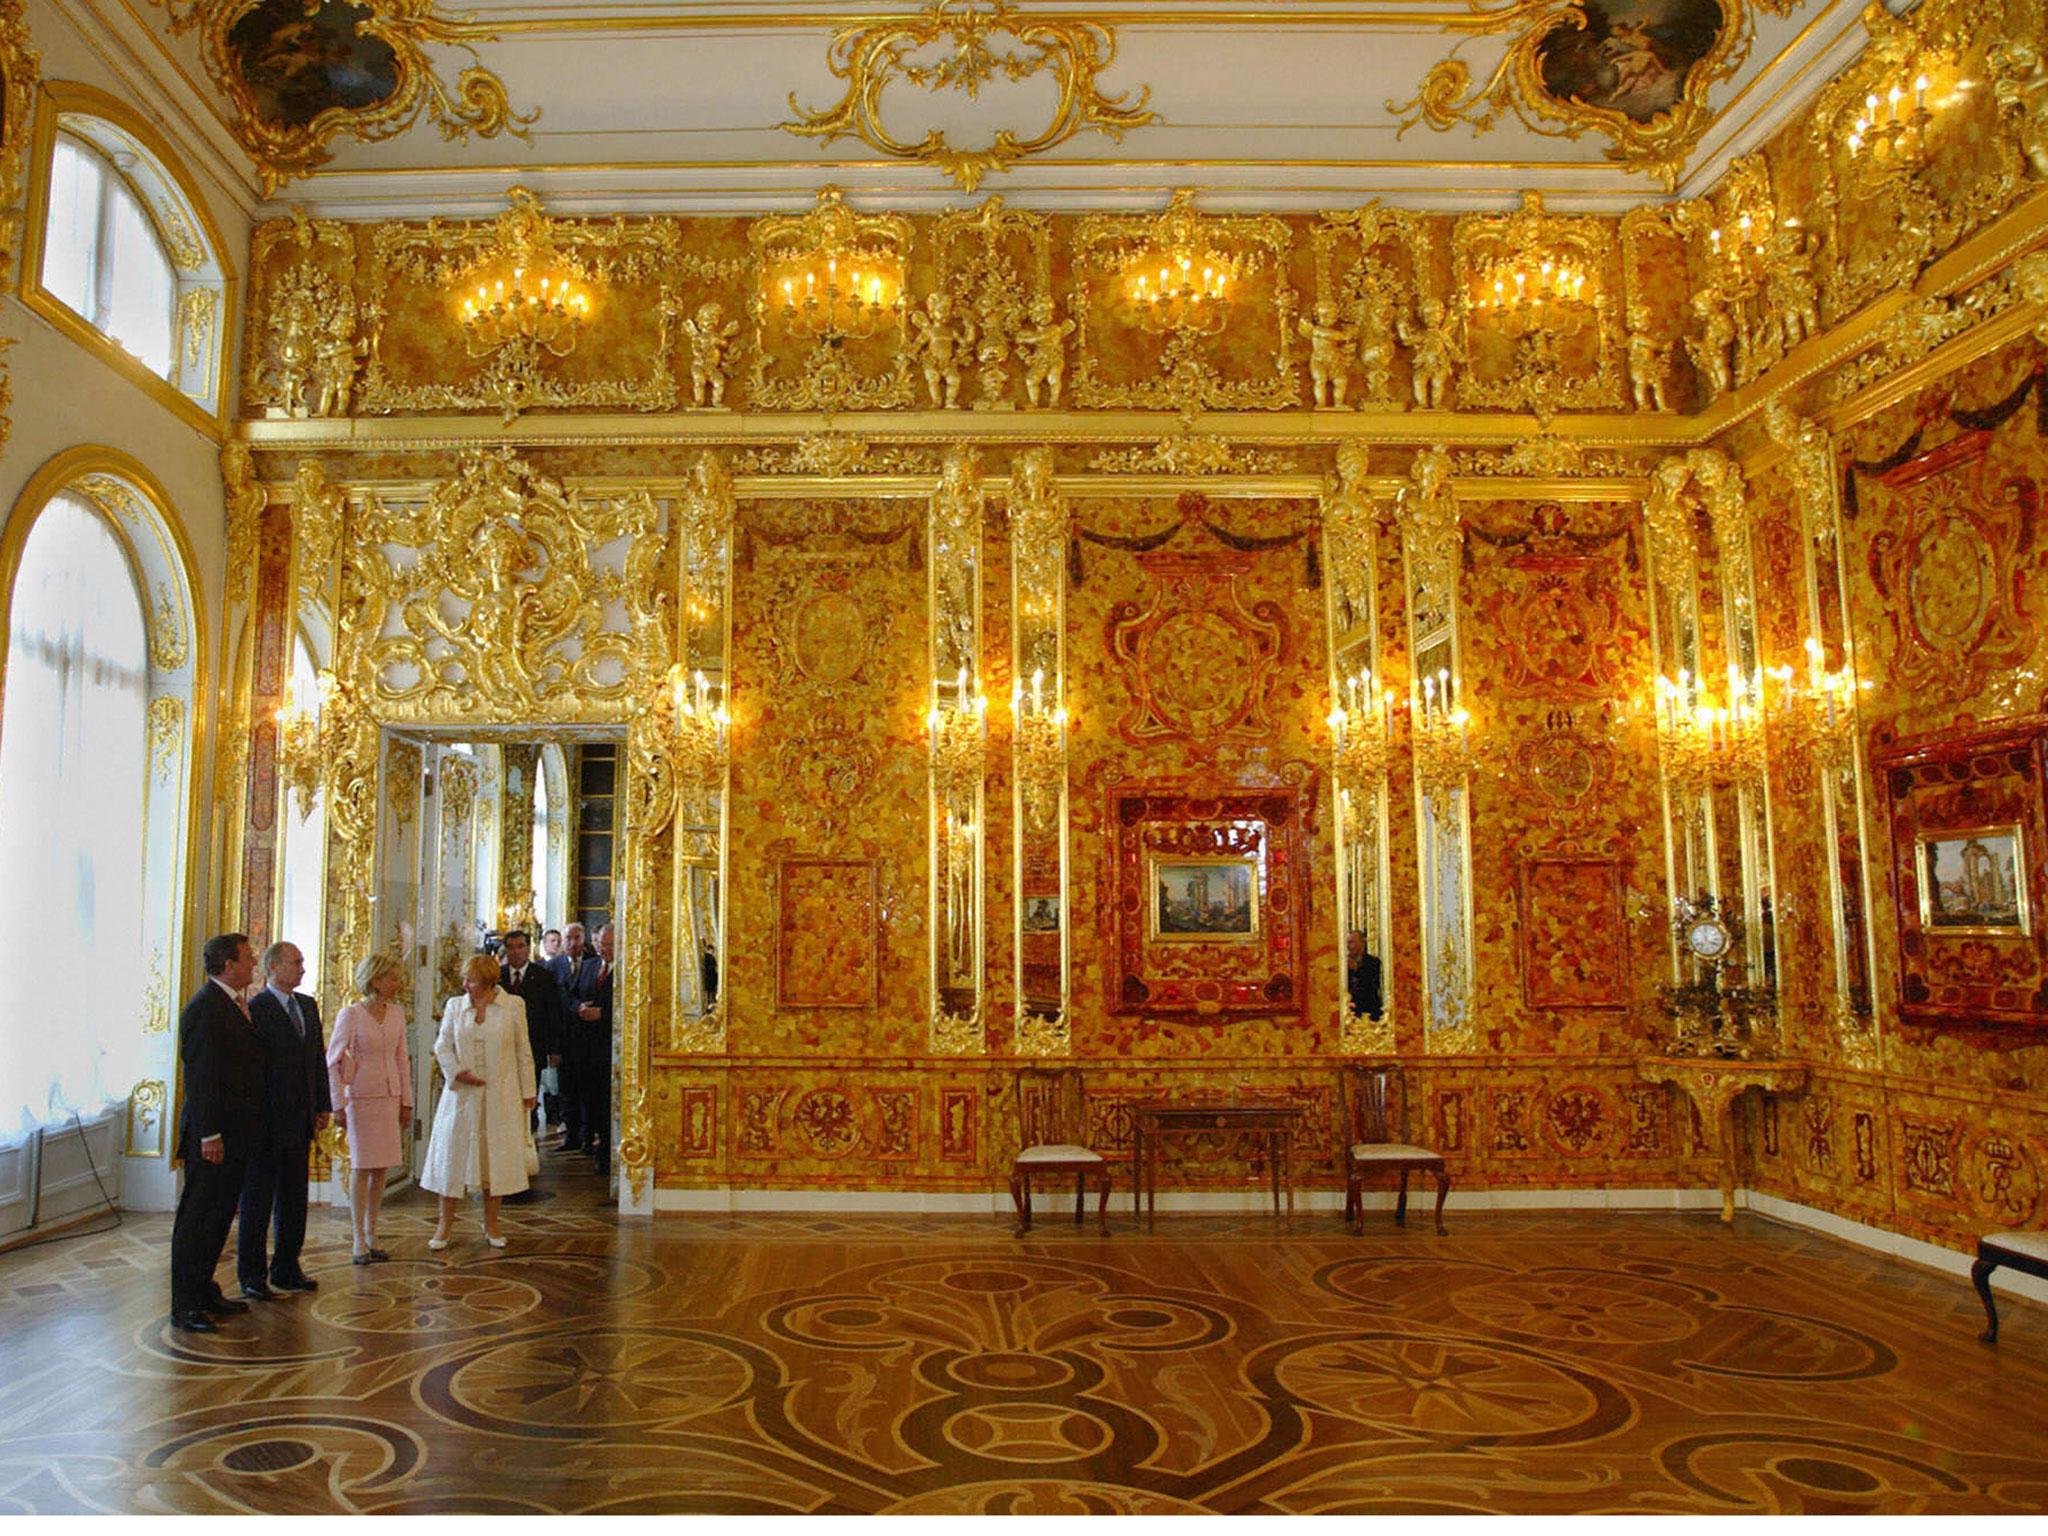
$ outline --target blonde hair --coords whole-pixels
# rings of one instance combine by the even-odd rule
[[[403,968],[397,956],[387,952],[370,954],[357,963],[352,974],[353,987],[359,997],[368,997],[372,995],[375,981],[383,974],[396,973],[403,979]]]
[[[470,956],[465,964],[462,975],[465,988],[472,982],[486,982],[494,986],[501,982],[501,965],[497,957],[485,952],[479,952]]]

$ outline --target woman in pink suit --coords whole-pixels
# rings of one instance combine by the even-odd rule
[[[404,1010],[394,1000],[404,980],[398,958],[387,954],[368,957],[357,966],[353,979],[360,1000],[343,1008],[336,1019],[328,1056],[333,1104],[346,1121],[352,1175],[351,1198],[354,1222],[353,1262],[361,1265],[389,1258],[376,1244],[376,1229],[387,1170],[402,1162],[402,1132],[412,1119],[413,1104]]]

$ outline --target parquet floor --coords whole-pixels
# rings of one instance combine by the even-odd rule
[[[1447,1239],[1378,1222],[1357,1240],[1328,1216],[1163,1218],[1149,1235],[1121,1217],[1108,1240],[1055,1220],[1026,1242],[986,1217],[672,1217],[624,1226],[602,1207],[595,1182],[549,1161],[553,1199],[507,1210],[510,1249],[493,1253],[470,1226],[447,1254],[426,1253],[427,1202],[401,1201],[384,1228],[393,1263],[352,1268],[341,1215],[317,1210],[306,1262],[322,1288],[228,1320],[215,1336],[177,1335],[165,1321],[167,1218],[129,1217],[121,1230],[0,1258],[0,1511],[425,1511],[1860,1512],[2039,1511],[2048,1506],[2048,1311],[2014,1302],[1998,1349],[1976,1343],[1981,1316],[1966,1284],[1756,1219],[1562,1212],[1455,1216]]]

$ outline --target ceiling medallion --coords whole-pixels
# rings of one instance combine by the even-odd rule
[[[478,61],[462,69],[452,90],[435,73],[423,45],[463,47],[493,35],[436,10],[430,0],[161,0],[175,35],[200,29],[206,70],[233,108],[235,133],[256,164],[265,196],[330,160],[329,144],[343,133],[363,143],[390,139],[412,128],[424,111],[448,140],[508,133],[521,138],[539,113],[515,114],[501,79]]]
[[[1124,131],[1156,121],[1156,114],[1146,109],[1150,87],[1105,96],[1097,87],[1096,78],[1116,57],[1115,31],[1106,24],[1069,18],[1023,17],[1009,0],[932,0],[919,14],[840,29],[831,44],[827,63],[834,77],[848,82],[844,97],[829,109],[813,110],[788,98],[799,119],[781,125],[788,131],[829,143],[842,136],[854,136],[888,156],[934,166],[968,192],[974,191],[984,176],[1051,149],[1089,128],[1121,141]],[[900,80],[929,93],[958,89],[974,99],[999,74],[1012,84],[1049,73],[1058,91],[1052,117],[1036,133],[1000,128],[986,148],[957,149],[937,127],[915,142],[897,139],[884,126],[882,100],[890,85]]]
[[[1475,18],[1451,23],[1462,31],[1483,35],[1514,34],[1505,53],[1484,82],[1474,87],[1469,66],[1455,51],[1430,69],[1414,99],[1385,105],[1402,119],[1401,134],[1420,121],[1440,131],[1461,120],[1480,134],[1511,110],[1531,131],[1574,140],[1590,128],[1612,140],[1607,158],[1656,177],[1671,191],[1689,155],[1714,118],[1706,98],[1711,87],[1732,75],[1748,55],[1753,35],[1752,7],[1776,16],[1790,14],[1800,0],[1673,0],[1650,16],[1628,0],[1511,0],[1503,6],[1468,0]]]

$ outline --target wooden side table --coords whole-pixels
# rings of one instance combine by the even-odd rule
[[[1642,1058],[1635,1063],[1639,1078],[1647,1082],[1660,1082],[1679,1088],[1713,1127],[1721,1163],[1722,1222],[1734,1221],[1735,1156],[1734,1103],[1751,1089],[1790,1097],[1804,1092],[1809,1082],[1809,1067],[1804,1061],[1780,1060],[1747,1061],[1688,1057]]]
[[[1281,1213],[1284,1188],[1286,1216],[1293,1218],[1294,1191],[1291,1170],[1292,1141],[1305,1111],[1301,1104],[1269,1102],[1228,1102],[1212,1104],[1179,1105],[1151,1103],[1131,1104],[1133,1131],[1133,1174],[1134,1214],[1156,1216],[1158,1148],[1165,1138],[1204,1135],[1262,1135],[1266,1140],[1276,1216]]]

